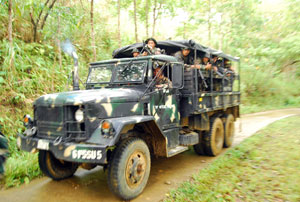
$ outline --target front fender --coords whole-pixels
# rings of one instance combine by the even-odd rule
[[[86,141],[87,143],[104,145],[109,146],[114,146],[118,141],[120,137],[121,133],[125,126],[127,126],[133,124],[146,122],[150,121],[154,121],[156,119],[152,116],[137,115],[137,116],[122,117],[118,118],[115,118],[105,119],[111,122],[115,131],[115,135],[113,136],[106,137],[102,135],[101,134],[101,128],[100,124],[99,127],[94,131],[89,140]]]

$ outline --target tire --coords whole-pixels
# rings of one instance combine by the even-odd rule
[[[76,171],[78,167],[78,164],[61,160],[55,158],[53,154],[52,153],[48,151],[40,150],[38,155],[39,163],[40,168],[45,175],[53,179],[54,180],[60,180],[68,178],[72,176]]]
[[[125,200],[130,200],[138,196],[142,192],[146,185],[149,177],[151,164],[150,158],[150,154],[149,149],[146,143],[142,140],[138,138],[132,138],[123,141],[115,150],[109,162],[108,167],[108,184],[111,191],[119,197]]]
[[[224,147],[227,148],[231,146],[233,142],[235,132],[234,123],[234,118],[232,114],[229,114],[226,118],[226,120],[224,124]]]
[[[193,145],[193,148],[196,154],[201,155],[206,155],[205,150],[204,152],[204,147],[202,138],[202,134],[200,137],[199,135],[199,143],[195,145]]]
[[[193,146],[193,147],[196,154],[201,155],[206,155],[206,154],[204,150],[203,144],[201,143],[199,143]]]
[[[224,142],[224,129],[223,124],[220,118],[216,117],[211,120],[210,129],[209,131],[204,134],[204,150],[207,155],[212,156],[217,156],[222,150]]]

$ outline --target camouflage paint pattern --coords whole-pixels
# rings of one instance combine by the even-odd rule
[[[239,92],[220,92],[206,93],[167,88],[159,89],[155,87],[151,93],[145,94],[144,93],[148,85],[142,84],[131,86],[115,86],[111,88],[104,88],[76,91],[44,95],[37,99],[34,103],[35,114],[34,121],[34,127],[26,131],[27,136],[20,135],[18,140],[20,147],[24,150],[31,152],[35,152],[39,150],[47,150],[52,151],[56,158],[74,162],[103,164],[107,163],[106,155],[108,150],[116,145],[124,128],[130,125],[134,125],[138,123],[154,121],[159,130],[157,130],[166,142],[169,149],[176,147],[179,143],[179,136],[180,120],[185,117],[195,114],[204,113],[239,105],[240,101],[240,96]],[[173,62],[177,60],[173,57],[169,56],[150,56],[148,57],[143,57],[142,60],[149,60],[149,65],[152,65],[152,60],[159,59],[164,61]],[[108,134],[102,133],[101,124],[103,120],[109,121],[113,127],[112,131]],[[79,109],[83,110],[84,118],[82,122],[75,121],[75,113]],[[121,60],[111,60],[94,63],[90,65],[97,65],[109,63],[121,62]],[[153,74],[148,72],[144,74],[149,82]],[[189,76],[194,79],[193,70]],[[122,60],[127,61],[133,60],[127,58]]]

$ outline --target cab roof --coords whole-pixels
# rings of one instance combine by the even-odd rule
[[[195,50],[196,48],[197,54],[201,57],[203,57],[205,53],[212,55],[216,55],[223,58],[234,61],[239,61],[239,58],[226,54],[221,51],[206,47],[200,44],[195,42],[195,41],[191,39],[189,40],[174,40],[158,41],[156,47],[161,48],[159,49],[164,49],[168,55],[172,55],[183,48],[190,48],[191,50]],[[112,54],[113,58],[125,58],[132,57],[132,50],[136,48],[140,51],[142,50],[145,44],[141,43],[136,43],[134,44],[125,46],[118,49],[114,50]]]
[[[168,55],[161,54],[159,55],[153,55],[147,56],[135,57],[117,58],[112,59],[108,60],[101,61],[95,62],[90,63],[90,65],[95,66],[93,65],[98,65],[110,63],[126,62],[133,61],[139,61],[153,59],[168,62],[177,62],[177,59],[175,57]]]

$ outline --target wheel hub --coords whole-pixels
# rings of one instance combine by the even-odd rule
[[[130,157],[128,160],[128,162],[126,168],[126,180],[130,188],[138,186],[142,181],[143,178],[145,174],[146,160],[145,155],[140,152],[134,152]]]

